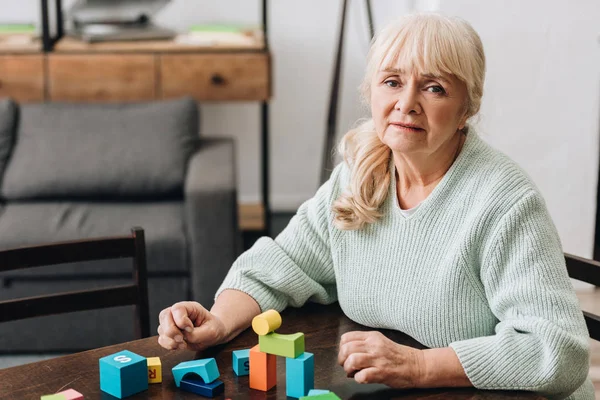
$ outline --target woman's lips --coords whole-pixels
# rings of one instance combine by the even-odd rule
[[[425,130],[415,125],[410,124],[398,123],[390,123],[390,125],[400,130],[412,132],[418,132],[423,131]]]

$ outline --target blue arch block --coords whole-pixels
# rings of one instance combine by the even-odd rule
[[[312,353],[306,352],[295,358],[286,358],[286,396],[299,398],[307,395],[310,390],[314,388],[314,357]]]
[[[177,387],[180,387],[181,379],[188,374],[194,374],[200,377],[207,384],[211,383],[217,379],[220,375],[215,358],[211,358],[207,359],[195,360],[180,363],[171,370]]]

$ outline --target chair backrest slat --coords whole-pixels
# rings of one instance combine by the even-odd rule
[[[133,228],[131,236],[122,236],[72,241],[25,247],[0,251],[0,272],[28,268],[87,261],[114,259],[127,257],[132,259],[131,285],[113,286],[109,287],[0,301],[0,322],[57,314],[128,305],[135,305],[135,331],[138,338],[150,337],[150,330],[144,231],[140,228]]]
[[[569,254],[565,254],[565,257],[568,273],[571,278],[592,284],[596,286],[600,286],[600,262],[583,258]]]
[[[596,286],[600,286],[600,262],[580,257],[565,253],[565,260],[568,274],[571,278],[595,285]],[[592,313],[584,311],[583,313],[588,330],[591,338],[600,341],[600,316]]]
[[[122,286],[115,286],[104,289],[96,289],[43,296],[38,296],[7,301],[0,303],[0,322],[3,322],[34,317],[81,311],[92,309],[97,309],[129,305],[135,304],[138,293],[138,289],[136,285],[124,285]]]
[[[583,313],[590,336],[592,338],[596,340],[600,340],[600,316],[584,311]]]
[[[131,237],[119,237],[115,238],[108,238],[57,243],[38,246],[25,247],[6,250],[1,252],[0,271],[4,271],[76,262],[132,257],[134,254],[134,243]]]

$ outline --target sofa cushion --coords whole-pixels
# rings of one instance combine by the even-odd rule
[[[10,156],[14,141],[18,107],[16,103],[9,98],[0,100],[0,186],[3,179],[7,162]]]
[[[145,230],[147,265],[149,272],[188,272],[189,266],[183,214],[183,202],[129,203],[79,203],[65,202],[47,203],[43,202],[13,203],[8,202],[0,212],[0,250],[27,245],[33,245],[68,240],[129,234],[132,227],[139,226]],[[0,277],[13,276],[51,276],[126,273],[131,271],[131,259],[99,261],[85,264],[76,263],[4,272]]]
[[[168,101],[132,104],[81,104],[55,103],[22,105],[13,155],[9,161],[1,191],[3,196],[10,200],[52,198],[88,198],[101,196],[105,198],[181,196],[187,163],[198,142],[198,113],[195,101],[190,98]]]

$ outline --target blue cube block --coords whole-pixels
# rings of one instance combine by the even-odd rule
[[[310,390],[314,388],[314,357],[312,353],[306,352],[295,358],[286,358],[286,392],[287,396],[292,397],[299,398],[307,395]]]
[[[238,376],[244,376],[249,375],[249,355],[250,349],[241,350],[233,351],[232,356],[232,363],[234,372]]]
[[[330,393],[330,391],[328,390],[317,389],[313,389],[309,391],[307,396],[315,396],[317,395]]]
[[[206,384],[201,378],[190,377],[181,379],[180,388],[183,390],[198,394],[202,396],[211,398],[215,397],[224,392],[224,383],[219,380]]]
[[[146,358],[129,351],[125,350],[99,359],[100,381],[100,389],[109,394],[120,399],[124,398],[148,389],[148,377],[147,362]]]
[[[216,380],[220,375],[215,358],[210,358],[208,359],[202,359],[183,362],[172,368],[172,373],[177,387],[179,387],[181,380],[185,377],[195,377],[194,375],[201,378],[203,382],[210,383]]]

